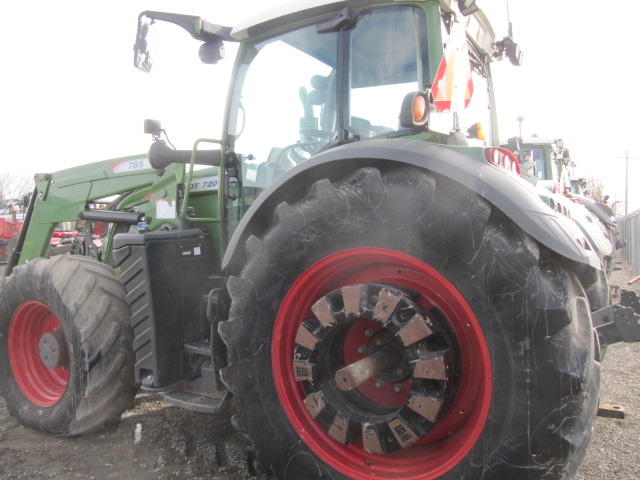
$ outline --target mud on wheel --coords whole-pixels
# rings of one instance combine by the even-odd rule
[[[11,276],[3,280],[0,292],[0,393],[6,399],[8,411],[27,427],[45,433],[60,435],[75,435],[92,431],[119,419],[122,412],[131,406],[137,389],[133,373],[132,333],[130,325],[130,311],[126,301],[124,288],[109,267],[89,258],[74,256],[60,256],[49,259],[37,259],[14,270]]]
[[[247,243],[249,261],[240,275],[227,282],[232,301],[229,321],[220,324],[220,332],[229,349],[229,364],[222,377],[232,390],[239,408],[233,423],[254,441],[259,467],[272,470],[278,478],[398,478],[419,480],[473,478],[570,478],[585,453],[596,409],[599,373],[587,300],[570,270],[479,197],[448,180],[416,169],[381,171],[369,168],[356,171],[339,182],[317,181],[302,199],[293,205],[281,204],[276,210],[273,224],[261,238],[251,237]]]

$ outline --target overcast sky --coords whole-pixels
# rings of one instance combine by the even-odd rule
[[[160,118],[177,148],[189,148],[197,137],[219,137],[227,84],[225,80],[232,62],[223,62],[215,67],[197,65],[197,43],[177,27],[158,35],[156,64],[151,74],[144,74],[132,67],[132,49],[138,12],[149,9],[199,15],[215,23],[231,25],[258,8],[283,2],[245,1],[202,1],[130,0],[121,3],[72,0],[54,2],[38,0],[27,2],[3,2],[0,8],[0,138],[3,144],[0,170],[30,174],[56,170],[106,158],[146,152],[150,139],[142,133],[143,118]],[[598,176],[605,182],[612,199],[624,200],[625,151],[632,157],[629,161],[629,212],[640,208],[640,190],[636,185],[640,175],[640,150],[637,145],[638,70],[632,34],[640,16],[640,1],[601,2],[580,0],[510,0],[510,12],[514,35],[524,52],[524,66],[515,69],[506,62],[494,68],[501,138],[518,134],[517,116],[525,117],[522,134],[564,139],[582,176]],[[506,0],[478,0],[492,20],[499,37],[507,33]],[[181,56],[162,62],[161,55],[178,52]],[[162,49],[163,44],[176,43],[176,47]]]

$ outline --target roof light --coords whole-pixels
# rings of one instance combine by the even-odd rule
[[[493,147],[485,148],[485,157],[489,163],[510,173],[519,176],[521,172],[520,168],[520,164],[516,156],[510,151],[504,148]]]

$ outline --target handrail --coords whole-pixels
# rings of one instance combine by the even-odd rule
[[[199,217],[193,218],[187,216],[187,209],[189,200],[194,167],[199,144],[202,143],[207,143],[218,144],[222,147],[223,145],[222,140],[200,138],[195,141],[193,146],[190,164],[188,169],[181,214],[182,218],[188,218],[189,221],[197,223],[202,222],[221,223],[222,219],[222,210],[224,195],[224,183],[223,179],[225,170],[225,155],[222,154],[219,169],[218,194],[218,218],[213,218]]]

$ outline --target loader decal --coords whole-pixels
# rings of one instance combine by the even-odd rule
[[[134,171],[147,170],[152,170],[153,168],[150,164],[146,157],[140,157],[142,158],[128,160],[115,163],[111,164],[110,166],[113,173],[129,173]]]

